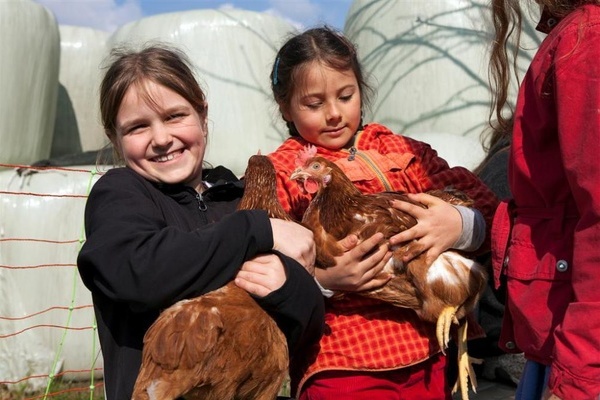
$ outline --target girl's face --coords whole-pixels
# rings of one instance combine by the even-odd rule
[[[206,123],[188,101],[174,91],[151,81],[145,81],[142,93],[137,85],[130,86],[122,100],[116,119],[117,131],[117,145],[122,153],[126,165],[150,181],[172,184],[184,184],[201,191],[201,174],[207,134]]]
[[[361,108],[360,89],[355,75],[351,70],[341,71],[333,69],[318,62],[312,62],[299,72],[298,81],[300,85],[294,90],[289,106],[282,110],[285,119],[293,122],[301,137],[313,144],[334,150],[342,148],[348,145],[359,127],[361,116]]]

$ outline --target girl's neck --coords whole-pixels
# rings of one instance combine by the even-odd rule
[[[211,185],[208,182],[202,181],[201,180],[195,189],[200,194],[207,190]]]

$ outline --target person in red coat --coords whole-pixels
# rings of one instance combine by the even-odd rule
[[[544,8],[537,29],[547,34],[521,83],[515,108],[508,176],[512,199],[501,204],[495,216],[492,233],[493,259],[496,285],[506,281],[507,301],[500,344],[506,351],[523,352],[528,360],[517,391],[516,399],[558,399],[579,400],[600,398],[600,274],[600,165],[597,158],[600,153],[600,23],[600,6],[597,1],[534,0]],[[494,20],[499,21],[490,64],[495,84],[495,116],[501,124],[508,121],[503,112],[508,92],[511,60],[506,60],[507,48],[515,45],[510,39],[511,28],[520,26],[521,13],[518,0],[493,0]]]

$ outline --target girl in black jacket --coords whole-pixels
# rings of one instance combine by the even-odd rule
[[[204,94],[198,85],[185,57],[176,50],[155,46],[137,52],[117,51],[101,85],[101,114],[106,133],[114,149],[114,156],[126,166],[109,170],[92,188],[85,210],[86,241],[78,257],[78,268],[83,281],[92,293],[104,363],[105,396],[110,400],[129,399],[140,367],[144,334],[162,310],[180,300],[200,295],[219,288],[234,279],[239,286],[254,295],[260,305],[276,320],[286,336],[291,353],[320,337],[323,325],[323,303],[318,287],[308,271],[313,267],[315,251],[311,232],[295,223],[268,218],[266,212],[258,210],[235,211],[244,185],[228,170],[222,167],[211,169],[202,168],[207,132],[207,107]]]

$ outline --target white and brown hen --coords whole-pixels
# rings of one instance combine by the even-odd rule
[[[289,361],[287,342],[285,337],[275,322],[248,294],[232,282],[222,288],[195,298],[181,301],[163,311],[145,335],[141,368],[134,389],[132,400],[170,400],[178,398],[212,400],[275,400],[287,373]],[[276,199],[275,182],[275,172],[271,163],[265,156],[252,156],[246,169],[244,195],[237,209],[266,209],[272,217],[289,219],[278,203],[271,203],[269,199]]]
[[[292,173],[291,178],[298,181],[307,192],[315,194],[303,216],[302,223],[313,231],[317,250],[316,267],[326,268],[334,264],[334,258],[344,252],[337,242],[350,234],[356,234],[360,240],[365,239],[377,232],[383,233],[386,239],[415,225],[416,221],[412,216],[391,206],[393,200],[410,201],[405,195],[395,192],[386,192],[374,194],[362,194],[335,163],[316,155],[316,148],[311,146],[306,148],[298,157],[296,170]],[[392,275],[392,279],[380,289],[357,293],[364,296],[388,302],[396,306],[414,309],[422,319],[437,323],[437,339],[443,352],[448,345],[451,323],[456,323],[473,310],[487,282],[487,275],[483,267],[476,262],[454,251],[445,251],[429,266],[423,254],[405,264],[401,261],[409,242],[393,250],[393,257],[383,271]],[[468,398],[467,379],[471,377],[472,385],[476,385],[475,377],[466,350],[466,319],[459,326],[458,338],[459,346],[459,384],[463,398]],[[465,204],[463,199],[451,193],[433,191],[429,193],[455,204]]]

